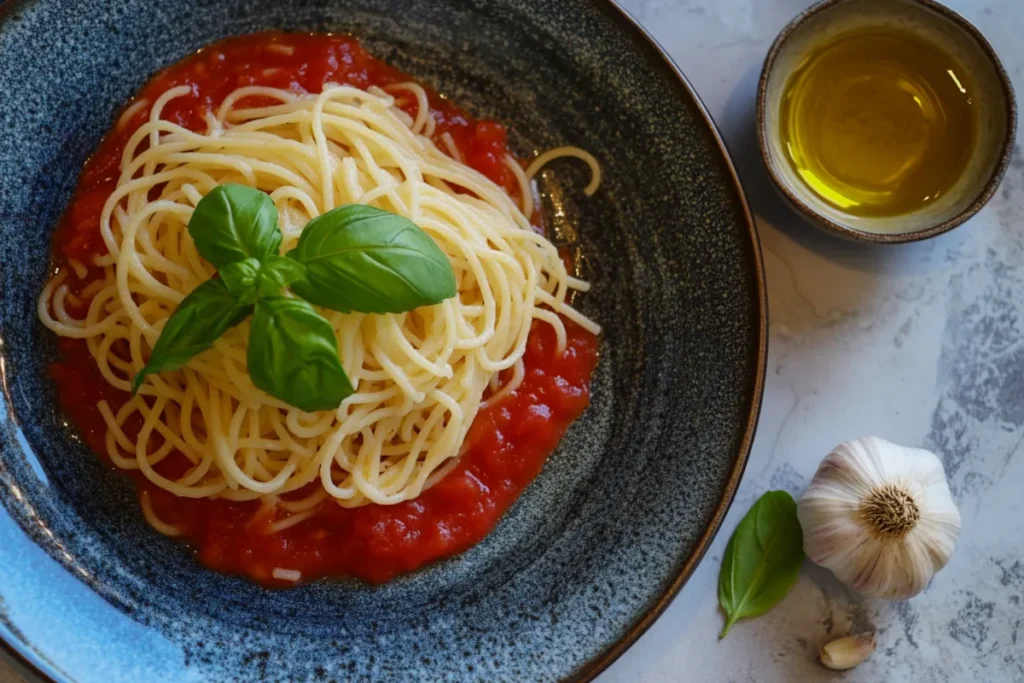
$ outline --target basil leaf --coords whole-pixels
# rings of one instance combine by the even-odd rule
[[[354,390],[340,362],[334,330],[328,321],[318,314],[311,305],[301,300],[282,297],[259,299],[255,309],[248,346],[248,370],[254,384],[267,393],[306,412],[335,409],[344,398],[352,394]]]
[[[228,264],[219,270],[220,279],[223,280],[229,292],[245,303],[250,304],[255,303],[257,296],[257,282],[261,272],[261,265],[259,261],[251,257],[243,260]]]
[[[225,184],[215,188],[198,203],[188,224],[188,229],[201,256],[220,269],[230,264],[251,257],[261,261],[271,255],[277,255],[282,239],[278,224],[278,212],[269,195],[256,189],[236,184]]]
[[[271,297],[280,295],[283,289],[306,275],[304,265],[285,257],[275,255],[267,258],[261,265],[257,280],[257,288],[260,297]]]
[[[185,297],[165,324],[153,349],[148,363],[135,377],[132,384],[132,393],[137,392],[146,375],[179,369],[194,356],[207,349],[230,328],[238,324],[252,311],[252,307],[241,302],[230,292],[222,279],[211,279],[201,284]]]
[[[784,491],[769,491],[760,498],[741,521],[727,545],[719,578],[719,602],[726,615],[726,623],[718,638],[724,638],[737,620],[759,616],[775,606],[789,591],[795,582],[804,557],[802,531],[797,515],[797,506],[791,495]]]
[[[448,259],[429,235],[406,218],[364,205],[347,205],[333,210],[310,221],[304,228],[297,245],[287,256],[306,266],[306,276],[292,284],[291,290],[311,303],[342,312],[391,313],[408,311],[420,306],[435,304],[456,294],[455,277]]]

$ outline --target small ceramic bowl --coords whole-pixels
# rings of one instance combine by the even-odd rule
[[[757,121],[760,150],[769,175],[784,197],[804,216],[827,231],[847,239],[883,243],[897,243],[923,240],[951,230],[975,214],[994,194],[1010,162],[1016,125],[1016,109],[1012,85],[994,49],[975,26],[952,10],[932,0],[826,0],[807,9],[784,28],[769,51],[760,78],[757,102]],[[779,133],[781,104],[788,79],[809,52],[832,36],[868,26],[898,27],[944,47],[973,77],[977,93],[975,100],[979,115],[978,140],[963,174],[946,196],[916,211],[898,216],[866,217],[851,215],[826,203],[803,182],[789,162]]]

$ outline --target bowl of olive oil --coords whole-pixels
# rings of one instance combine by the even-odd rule
[[[826,0],[802,13],[782,31],[767,55],[759,86],[757,110],[759,146],[770,177],[787,200],[814,223],[845,238],[886,243],[914,241],[941,234],[966,221],[992,197],[1008,166],[1016,128],[1016,109],[1012,86],[995,52],[976,27],[950,9],[931,0]]]

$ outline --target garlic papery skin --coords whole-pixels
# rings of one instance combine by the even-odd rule
[[[841,581],[865,595],[894,600],[909,599],[925,588],[933,575],[949,561],[959,535],[961,518],[949,490],[942,464],[936,455],[927,450],[903,447],[876,437],[865,437],[839,445],[824,459],[798,505],[798,517],[803,530],[805,552],[812,561],[831,570]]]
[[[876,647],[876,636],[875,631],[854,636],[847,636],[832,641],[823,647],[819,656],[819,661],[829,669],[838,670],[847,670],[855,667],[867,659],[874,651]]]

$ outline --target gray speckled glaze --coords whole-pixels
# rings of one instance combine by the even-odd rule
[[[611,5],[586,0],[441,2],[365,0],[80,1],[38,0],[9,7],[0,29],[0,354],[3,387],[0,436],[0,632],[20,660],[43,676],[76,681],[522,680],[590,679],[650,624],[695,566],[719,523],[742,472],[759,406],[765,355],[764,293],[759,251],[748,211],[731,167],[698,102],[653,45]],[[186,548],[153,532],[140,517],[130,484],[100,464],[55,411],[54,390],[44,368],[54,356],[54,338],[35,321],[35,300],[48,271],[48,236],[71,195],[78,171],[120,108],[152,73],[216,39],[270,29],[353,32],[375,53],[429,83],[475,113],[507,122],[519,153],[564,143],[584,146],[604,163],[605,180],[596,197],[579,201],[582,241],[596,285],[581,305],[606,328],[591,408],[573,427],[538,479],[484,542],[460,556],[376,589],[350,582],[323,582],[279,593],[199,568]],[[555,167],[571,193],[586,183],[583,170],[569,162]]]

